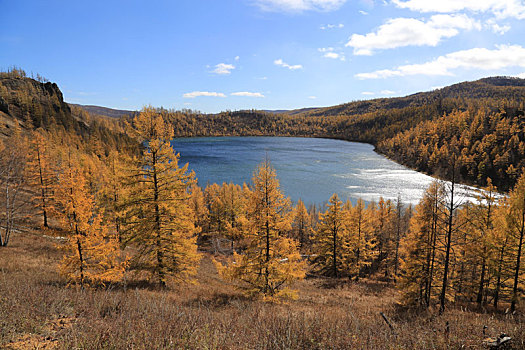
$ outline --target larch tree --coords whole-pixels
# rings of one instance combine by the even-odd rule
[[[293,216],[292,229],[292,237],[298,241],[301,249],[305,249],[309,244],[311,240],[310,233],[311,235],[311,225],[308,212],[302,200],[299,199],[294,209]]]
[[[243,197],[243,192],[241,186],[233,183],[223,183],[222,187],[224,188],[223,192],[223,200],[227,217],[227,238],[231,240],[231,247],[232,255],[235,250],[235,242],[242,237],[242,233],[240,219],[242,213],[245,205]]]
[[[476,294],[476,301],[480,306],[486,293],[485,287],[487,283],[488,272],[488,263],[490,256],[495,252],[491,249],[492,241],[494,237],[494,221],[495,209],[497,205],[496,190],[489,177],[487,181],[488,185],[484,188],[478,191],[476,203],[469,204],[464,208],[467,212],[467,221],[469,238],[468,255],[466,260],[470,262],[470,268],[479,268],[478,282],[476,287],[473,282],[473,289],[477,289]]]
[[[348,231],[346,225],[348,211],[343,209],[343,203],[334,192],[330,199],[325,212],[320,214],[320,218],[317,230],[314,236],[314,248],[315,255],[312,260],[315,272],[326,276],[338,278],[344,275],[348,274]]]
[[[122,228],[124,212],[122,206],[126,196],[125,189],[122,185],[124,178],[124,163],[123,158],[118,151],[111,151],[108,156],[104,158],[103,176],[102,183],[103,181],[101,200],[105,208],[105,218],[107,221],[112,223],[114,233],[117,237],[118,241],[122,243]]]
[[[355,280],[358,281],[362,272],[363,268],[372,264],[373,260],[377,255],[375,250],[377,243],[373,234],[373,231],[371,223],[371,216],[374,210],[372,208],[366,209],[363,199],[358,199],[356,205],[351,208],[347,217],[347,223],[349,246],[351,251],[349,264],[351,276],[355,276]]]
[[[494,228],[491,232],[493,236],[489,241],[489,246],[493,253],[489,255],[488,264],[490,269],[496,280],[495,281],[492,293],[493,297],[493,304],[494,308],[498,308],[502,293],[507,280],[512,279],[512,274],[513,260],[511,255],[512,249],[511,244],[513,241],[510,234],[509,223],[507,219],[510,215],[510,203],[509,198],[502,198],[499,202],[496,208],[494,222],[495,220]]]
[[[513,251],[515,258],[514,262],[511,305],[510,312],[514,311],[519,300],[519,285],[523,274],[522,267],[522,254],[525,235],[525,175],[522,175],[515,186],[510,195],[509,202],[509,209],[507,219],[507,226],[509,230],[509,234],[512,240]]]
[[[411,215],[411,208],[405,209],[404,203],[403,203],[401,198],[398,194],[395,203],[393,225],[393,240],[392,244],[393,246],[392,259],[390,260],[393,265],[393,282],[396,284],[400,269],[400,244],[402,239],[406,233]]]
[[[155,277],[161,287],[165,287],[169,280],[186,281],[192,279],[196,273],[200,259],[196,243],[196,231],[193,220],[193,215],[190,205],[190,188],[194,181],[194,173],[187,173],[187,165],[178,167],[179,155],[175,153],[170,144],[173,132],[163,118],[152,107],[145,107],[134,120],[135,129],[144,146],[141,157],[130,165],[130,171],[126,181],[128,196],[125,200],[126,222],[124,244],[136,246],[131,268],[149,273]]]
[[[87,284],[106,284],[120,281],[123,276],[127,262],[123,259],[118,241],[115,236],[108,234],[107,226],[103,222],[103,215],[95,205],[94,196],[90,193],[88,184],[82,170],[76,161],[72,160],[70,154],[67,161],[67,166],[59,177],[59,181],[56,192],[56,213],[61,222],[64,229],[67,233],[67,241],[63,247],[65,254],[59,266],[60,271],[71,283],[78,283],[82,288]]]
[[[31,140],[29,146],[29,151],[28,162],[26,168],[26,173],[28,184],[32,189],[33,193],[32,203],[37,210],[41,212],[43,227],[49,228],[49,216],[53,209],[53,192],[56,181],[56,174],[50,148],[49,143],[43,130],[38,130],[31,133]]]
[[[226,209],[225,196],[225,187],[219,185],[219,184],[214,183],[207,186],[205,190],[207,198],[209,202],[209,231],[215,238],[220,237],[225,237],[227,229],[228,214]]]
[[[243,290],[249,295],[254,296],[260,295],[269,300],[287,297],[294,297],[296,293],[290,287],[293,282],[304,278],[305,274],[306,264],[300,256],[297,242],[285,236],[291,227],[290,206],[290,201],[282,194],[276,174],[269,161],[265,161],[255,170],[249,190],[245,191],[246,197],[246,205],[243,218],[241,218],[244,239],[247,243],[246,249],[240,254],[235,253],[226,265],[216,264],[220,273],[225,279],[241,281]]]
[[[450,164],[451,174],[451,182],[446,186],[445,197],[445,202],[442,206],[445,221],[444,222],[445,237],[444,238],[444,247],[445,253],[443,263],[443,270],[440,296],[439,299],[440,305],[439,314],[444,313],[446,304],[451,268],[454,256],[453,248],[455,235],[459,232],[459,228],[463,225],[458,222],[457,210],[461,207],[462,202],[459,198],[457,188],[456,179],[456,156],[454,155]]]
[[[440,249],[438,245],[440,233],[440,207],[443,196],[443,188],[441,184],[437,182],[433,182],[425,192],[423,197],[415,209],[415,213],[410,220],[409,229],[406,236],[401,241],[401,249],[403,257],[401,267],[402,274],[400,282],[400,289],[403,291],[404,301],[408,304],[416,303],[427,307],[431,304],[432,293],[437,266],[437,254]]]
[[[205,197],[201,187],[195,183],[191,185],[190,190],[191,197],[190,198],[189,204],[193,214],[193,221],[199,233],[204,229],[209,215],[208,207],[206,206]]]
[[[373,216],[373,225],[377,242],[377,270],[383,270],[385,278],[387,278],[391,275],[395,275],[395,263],[393,264],[395,254],[396,242],[393,230],[393,225],[395,212],[391,200],[385,200],[381,196],[374,212],[370,214]]]

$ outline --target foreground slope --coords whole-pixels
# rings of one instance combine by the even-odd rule
[[[481,348],[484,340],[483,327],[487,325],[486,336],[493,336],[506,332],[513,337],[512,348],[517,349],[525,347],[525,323],[522,315],[493,314],[466,310],[451,310],[440,316],[432,312],[414,313],[402,310],[395,303],[396,291],[378,282],[363,281],[359,284],[318,279],[306,280],[299,285],[299,299],[285,304],[275,304],[249,300],[219,278],[209,256],[204,259],[199,270],[198,285],[180,286],[172,291],[158,290],[149,286],[122,285],[106,290],[79,290],[64,287],[65,283],[56,272],[56,265],[62,253],[56,248],[60,240],[29,233],[18,235],[11,246],[0,253],[0,328],[0,348],[15,349],[40,348],[48,349],[97,348],[176,349],[180,348],[203,349],[386,349]],[[392,332],[379,313],[384,312],[394,327]]]

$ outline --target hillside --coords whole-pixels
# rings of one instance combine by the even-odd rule
[[[91,114],[105,116],[113,118],[119,118],[128,116],[132,116],[137,112],[126,110],[121,110],[104,107],[91,105],[69,104],[71,106],[75,106],[83,109]]]
[[[78,133],[83,133],[87,131],[87,125],[72,116],[70,107],[64,102],[62,93],[55,83],[47,82],[40,82],[26,77],[23,71],[16,70],[8,73],[0,73],[0,133],[6,134],[14,124],[21,124],[22,126],[36,128],[48,128],[52,126],[60,126],[67,130],[73,130]]]
[[[8,72],[0,72],[0,137],[4,137],[12,134],[15,127],[19,127],[26,131],[40,129],[57,134],[66,134],[84,144],[93,143],[100,143],[106,152],[110,149],[137,149],[137,143],[125,133],[125,128],[122,120],[103,116],[98,117],[83,110],[76,106],[71,106],[64,102],[62,93],[57,84],[49,82],[42,82],[26,77],[25,72],[19,69],[14,69]]]
[[[427,92],[422,92],[403,97],[389,98],[380,98],[376,99],[352,102],[330,107],[318,108],[307,111],[304,114],[311,116],[326,116],[349,115],[363,114],[375,112],[383,110],[401,109],[411,107],[421,107],[443,103],[443,100],[449,100],[456,99],[459,107],[465,104],[465,99],[474,99],[478,100],[489,99],[506,99],[510,100],[521,99],[525,98],[525,79],[510,77],[488,77],[476,81],[459,83],[449,86]],[[442,105],[443,112],[450,111],[447,105]]]

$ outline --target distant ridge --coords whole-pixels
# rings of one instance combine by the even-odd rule
[[[123,110],[113,109],[111,108],[92,105],[87,105],[73,104],[69,103],[69,105],[79,107],[83,109],[92,114],[105,116],[113,118],[118,118],[126,116],[133,116],[137,111]]]
[[[322,108],[323,107],[305,107],[307,108],[303,108],[291,110],[262,110],[263,112],[275,114],[283,114],[294,115],[304,113],[315,110],[318,110]]]

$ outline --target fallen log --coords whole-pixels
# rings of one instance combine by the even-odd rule
[[[498,349],[508,343],[513,339],[504,333],[503,332],[500,336],[496,337],[490,337],[483,340],[484,345],[492,349]]]

